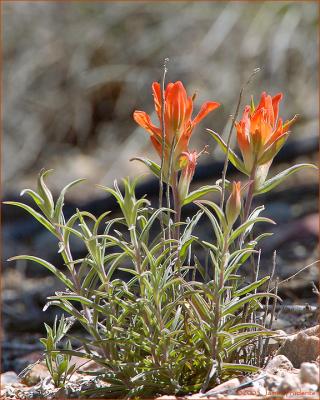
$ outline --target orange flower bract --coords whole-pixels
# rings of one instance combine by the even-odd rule
[[[256,109],[252,106],[246,106],[241,120],[235,124],[237,132],[237,137],[240,150],[242,154],[246,169],[250,172],[254,165],[259,166],[270,163],[284,144],[289,134],[288,129],[295,119],[295,117],[291,120],[284,123],[279,116],[279,104],[283,96],[281,92],[272,97],[263,91],[260,102]]]
[[[193,98],[188,96],[184,87],[181,81],[168,84],[165,90],[164,97],[164,130],[162,126],[162,92],[158,82],[152,83],[152,89],[154,98],[155,108],[160,124],[159,128],[153,124],[149,115],[143,111],[135,111],[133,115],[134,120],[143,128],[149,132],[152,143],[160,158],[162,157],[162,145],[164,133],[165,133],[164,168],[167,172],[172,146],[174,146],[173,151],[173,166],[176,170],[180,169],[179,160],[181,154],[188,151],[188,146],[194,127],[207,115],[221,104],[215,102],[205,102],[202,106],[199,112],[194,119],[192,119],[193,103]]]
[[[198,157],[200,156],[202,152],[198,153],[195,151],[190,152],[182,152],[179,162],[180,167],[182,170],[181,175],[179,181],[178,189],[180,200],[183,201],[189,192],[189,188],[195,172]]]

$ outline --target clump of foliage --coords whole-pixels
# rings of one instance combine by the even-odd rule
[[[274,333],[258,315],[265,305],[280,298],[270,290],[269,276],[260,277],[255,265],[259,253],[258,244],[268,233],[256,236],[254,228],[257,223],[275,223],[262,215],[265,206],[252,209],[252,198],[275,188],[286,177],[304,167],[314,167],[309,164],[296,165],[271,178],[267,177],[272,160],[283,145],[289,134],[288,130],[294,119],[283,123],[278,114],[282,93],[272,97],[263,92],[259,105],[246,106],[241,120],[235,123],[241,158],[229,148],[231,129],[227,145],[216,132],[209,131],[226,154],[226,161],[221,180],[190,192],[190,186],[200,153],[189,150],[189,139],[196,125],[210,112],[219,107],[217,102],[204,103],[196,117],[191,119],[194,97],[188,97],[181,82],[169,83],[166,88],[163,81],[162,87],[157,83],[152,84],[155,106],[160,124],[157,128],[145,112],[135,111],[134,120],[150,133],[151,141],[161,160],[160,165],[151,160],[139,158],[159,179],[159,205],[153,205],[145,198],[136,198],[135,189],[137,181],[123,180],[122,190],[115,181],[114,188],[100,187],[118,201],[121,215],[113,219],[108,211],[99,216],[79,210],[66,221],[63,211],[64,197],[67,189],[82,180],[73,182],[63,189],[55,202],[45,180],[49,171],[41,171],[36,191],[26,190],[22,193],[32,197],[38,209],[34,209],[23,203],[6,202],[26,210],[57,238],[59,252],[66,268],[60,269],[39,257],[23,255],[11,258],[35,261],[51,271],[65,285],[65,290],[49,297],[47,305],[60,307],[75,322],[82,327],[83,333],[76,339],[83,345],[76,349],[69,344],[61,349],[55,344],[63,339],[70,327],[64,319],[52,329],[46,325],[48,339],[41,339],[46,349],[46,362],[56,387],[63,385],[74,367],[69,365],[71,354],[94,362],[100,367],[91,372],[109,385],[86,391],[83,395],[99,397],[148,396],[159,394],[182,394],[203,392],[213,385],[231,376],[257,371],[264,363],[264,345]],[[210,242],[194,234],[200,219],[208,218],[211,227]],[[74,236],[86,246],[87,254],[83,259],[74,259],[71,241]],[[243,174],[243,182],[229,182],[226,176],[228,160]],[[181,216],[181,209],[192,202],[197,205],[198,211],[185,221]],[[251,283],[245,284],[240,268],[249,263],[253,271]],[[221,197],[217,204],[209,198],[214,192]]]
[[[74,322],[70,321],[66,321],[63,314],[59,322],[56,316],[52,329],[48,324],[45,323],[46,334],[47,332],[46,338],[39,339],[46,349],[45,360],[46,365],[54,383],[55,387],[64,387],[66,381],[75,370],[75,365],[71,363],[71,354],[60,352],[60,343],[65,337],[67,332]],[[65,346],[66,350],[72,350],[71,342],[68,340]]]

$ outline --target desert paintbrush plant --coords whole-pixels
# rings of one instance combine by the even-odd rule
[[[166,90],[161,90],[159,83],[153,83],[154,101],[161,127],[154,126],[149,116],[140,110],[134,113],[134,120],[150,133],[152,142],[161,160],[160,164],[140,158],[160,180],[160,184],[167,183],[167,204],[155,207],[145,198],[136,199],[135,191],[136,181],[124,180],[121,190],[115,181],[114,188],[100,187],[118,201],[121,215],[112,218],[107,211],[99,217],[78,209],[67,221],[63,212],[64,196],[67,189],[81,180],[76,181],[64,188],[55,203],[45,180],[49,171],[41,171],[36,191],[26,190],[22,193],[32,197],[38,210],[18,202],[6,202],[26,210],[57,238],[59,252],[66,268],[61,269],[38,257],[25,255],[14,257],[10,260],[25,259],[36,262],[48,269],[64,284],[65,290],[48,298],[47,306],[58,306],[82,328],[82,333],[76,337],[82,344],[79,349],[50,347],[47,339],[43,339],[49,369],[56,386],[66,381],[67,367],[58,376],[55,369],[50,367],[58,354],[69,357],[73,355],[94,361],[99,367],[90,373],[106,384],[83,392],[85,396],[106,397],[127,397],[204,392],[215,384],[231,376],[258,371],[265,361],[261,355],[261,346],[275,333],[258,318],[258,313],[269,299],[275,301],[279,298],[269,290],[263,290],[270,276],[259,277],[257,273],[252,282],[244,284],[241,269],[245,263],[252,263],[258,252],[258,243],[267,233],[255,237],[254,227],[258,222],[273,223],[270,219],[260,216],[264,209],[263,205],[251,210],[252,198],[272,189],[290,174],[311,164],[296,165],[269,179],[267,175],[272,160],[287,138],[290,122],[283,125],[277,113],[281,94],[272,98],[263,93],[259,107],[246,106],[242,120],[235,124],[243,161],[225,144],[221,137],[212,131],[212,135],[244,177],[244,181],[231,183],[226,179],[190,192],[190,185],[200,153],[189,150],[189,139],[196,124],[220,104],[213,102],[205,103],[196,117],[191,119],[194,98],[188,97],[181,82],[168,83]],[[207,242],[193,233],[202,218],[208,218],[212,228],[211,240]],[[86,249],[86,256],[81,259],[74,259],[70,240],[73,236],[82,241]],[[198,211],[188,220],[181,219],[181,208],[192,202],[198,206]],[[222,205],[214,203],[210,198],[211,192],[229,193]],[[173,196],[172,208],[170,202],[170,190]],[[126,279],[120,279],[120,273],[125,274]]]

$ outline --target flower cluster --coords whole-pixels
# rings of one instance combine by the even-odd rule
[[[220,106],[220,103],[211,101],[203,103],[197,116],[192,120],[193,103],[195,96],[189,97],[181,81],[168,84],[162,96],[162,92],[159,83],[153,82],[152,87],[156,113],[160,123],[158,127],[153,124],[149,115],[143,111],[135,111],[133,115],[134,120],[143,128],[149,132],[151,141],[162,162],[162,169],[166,178],[176,176],[177,172],[181,171],[178,187],[179,198],[183,202],[187,195],[195,170],[198,158],[201,153],[189,150],[189,142],[195,126],[211,112]],[[259,188],[265,181],[272,161],[284,144],[289,134],[289,129],[297,116],[285,122],[279,116],[279,105],[284,94],[280,93],[272,96],[263,91],[259,104],[256,108],[252,99],[251,105],[246,105],[240,121],[234,122],[237,133],[237,142],[244,162],[240,161],[236,165],[240,171],[251,177],[255,188]],[[232,191],[234,197],[240,195],[240,183],[234,183]],[[230,162],[238,158],[230,151]],[[223,143],[220,136],[216,134],[215,139]],[[174,185],[174,180],[167,179],[170,185]]]
[[[235,123],[238,143],[246,169],[250,175],[255,171],[257,187],[262,184],[266,178],[270,166],[275,156],[283,146],[289,135],[289,128],[296,118],[296,116],[284,123],[279,116],[279,104],[284,94],[279,93],[272,97],[263,91],[259,105],[255,108],[253,100],[251,106],[247,105],[244,110],[241,121]]]
[[[156,112],[160,123],[160,127],[156,127],[151,121],[150,115],[143,111],[135,111],[133,115],[134,119],[140,126],[148,131],[150,135],[151,142],[161,159],[163,158],[163,169],[165,172],[165,176],[173,176],[176,171],[182,170],[183,181],[185,186],[183,190],[185,192],[189,186],[193,175],[198,155],[195,151],[189,152],[189,142],[195,126],[211,112],[221,105],[217,102],[205,102],[201,107],[197,115],[192,120],[193,104],[194,97],[189,97],[181,81],[168,84],[164,92],[164,99],[162,99],[162,93],[159,83],[155,82],[152,84],[152,88]]]

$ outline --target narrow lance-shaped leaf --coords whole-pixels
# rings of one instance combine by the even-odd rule
[[[161,173],[161,166],[149,159],[137,157],[135,158],[130,159],[130,161],[139,161],[146,165],[153,174],[160,179]],[[165,179],[162,180],[165,182]]]
[[[229,371],[234,371],[251,372],[253,373],[259,371],[260,368],[252,365],[245,364],[227,363],[222,363],[221,367],[224,371],[228,370]]]
[[[69,278],[67,278],[65,274],[64,274],[60,271],[53,265],[45,260],[42,259],[37,257],[26,255],[19,255],[21,256],[17,256],[9,258],[8,261],[19,260],[26,260],[33,261],[37,263],[42,265],[50,271],[68,287],[69,289],[74,290],[74,288],[73,284]]]
[[[78,179],[74,181],[65,186],[62,190],[58,199],[56,203],[55,210],[54,208],[53,220],[58,223],[60,222],[60,214],[61,214],[64,203],[64,198],[66,193],[68,189],[77,184],[84,181],[86,179]]]
[[[316,165],[304,163],[306,164],[301,164],[295,165],[283,171],[271,178],[265,181],[258,190],[255,191],[255,194],[260,194],[269,192],[271,190],[276,187],[284,180],[289,176],[294,173],[304,168],[310,168],[319,169],[315,166]]]
[[[30,189],[25,189],[21,191],[20,196],[23,196],[24,194],[28,194],[34,201],[38,207],[39,207],[42,212],[43,210],[43,208],[44,202],[40,195],[34,191]]]
[[[236,311],[240,308],[246,303],[251,301],[252,300],[264,297],[272,297],[278,300],[279,301],[283,301],[279,297],[274,294],[270,293],[255,293],[257,294],[252,294],[240,299],[234,304],[229,305],[225,307],[223,311],[223,315],[230,314],[234,313]]]
[[[235,296],[241,296],[253,291],[263,285],[264,283],[270,279],[270,276],[266,276],[259,280],[248,285],[243,288],[240,289],[235,292]]]
[[[168,208],[162,208],[157,210],[156,210],[149,219],[141,232],[139,240],[143,242],[146,242],[149,234],[149,232],[154,222],[160,214],[165,212],[166,211],[172,211]]]
[[[248,170],[247,172],[244,164],[240,159],[233,151],[233,150],[229,148],[229,154],[228,152],[230,162],[241,172],[249,176]],[[215,132],[209,129],[206,129],[209,133],[218,144],[225,154],[227,153],[227,145],[220,136]]]
[[[51,192],[47,186],[44,181],[44,178],[52,172],[54,171],[52,170],[53,169],[49,170],[42,169],[39,174],[38,179],[38,192],[43,200],[44,201],[43,210],[46,216],[51,218],[53,216],[54,206],[53,198]]]
[[[29,206],[23,203],[12,201],[6,201],[2,203],[4,204],[13,205],[24,209],[28,212],[39,222],[55,236],[58,237],[58,235],[53,225],[44,217],[39,213]]]
[[[268,223],[275,224],[275,222],[268,218],[262,217],[258,217],[253,220],[247,221],[244,223],[233,232],[229,239],[229,243],[231,244],[242,232],[246,231],[247,228],[253,224],[257,223],[258,222],[263,222]]]
[[[209,193],[214,192],[221,192],[221,188],[219,186],[215,185],[205,185],[207,186],[203,186],[198,189],[191,192],[187,195],[182,204],[182,206],[184,206],[204,196]]]

